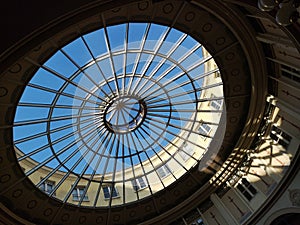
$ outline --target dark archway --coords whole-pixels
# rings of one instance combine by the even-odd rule
[[[272,221],[270,225],[299,225],[300,223],[300,213],[287,213],[282,215],[281,215]]]

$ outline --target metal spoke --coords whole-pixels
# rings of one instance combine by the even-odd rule
[[[216,97],[215,99],[203,100],[205,99],[199,100],[195,100],[185,101],[181,101],[169,103],[165,103],[153,105],[148,106],[148,109],[157,108],[170,106],[183,105],[189,104],[187,105],[194,104],[200,102],[210,101],[213,100],[217,99]]]
[[[158,53],[163,43],[166,39],[172,28],[176,23],[181,13],[185,7],[186,3],[187,2],[183,2],[183,3],[179,9],[170,27],[168,27],[168,28],[164,34],[163,36],[162,34],[161,40],[156,40],[159,41],[159,44],[157,48],[154,52],[156,52],[152,56],[151,61],[150,59],[147,67],[146,65],[146,69],[142,74],[143,77],[150,65],[150,63],[155,56],[159,54]],[[171,51],[165,59],[167,59],[177,48],[187,36],[186,34],[183,34],[181,38],[177,42]],[[147,81],[142,84],[144,85],[141,85],[140,89],[136,91],[137,95],[138,94],[141,88],[146,85],[146,83],[150,80],[147,80]],[[157,70],[150,75],[151,79],[156,72],[163,64],[163,63],[159,66],[158,66]],[[133,94],[135,91],[136,86],[133,90]],[[165,62],[167,60],[163,61]],[[174,48],[174,51],[173,50]]]
[[[207,53],[204,47],[188,35],[172,28],[186,7],[187,2],[182,2],[175,15],[170,26],[157,26],[152,23],[146,23],[140,27],[132,27],[130,22],[119,25],[125,30],[124,37],[113,37],[104,13],[100,14],[103,25],[101,29],[101,39],[97,40],[98,35],[83,34],[78,26],[78,40],[84,49],[89,62],[82,66],[73,53],[63,46],[58,46],[54,40],[50,40],[62,58],[77,71],[70,75],[61,71],[60,64],[55,65],[44,63],[30,57],[25,57],[26,61],[54,77],[58,82],[44,85],[39,77],[30,81],[22,99],[16,106],[19,111],[13,124],[1,128],[13,128],[14,136],[14,144],[18,152],[17,159],[21,165],[30,159],[37,162],[24,174],[30,178],[36,176],[43,167],[50,167],[42,178],[34,182],[38,188],[49,180],[54,179],[56,184],[48,195],[54,197],[55,191],[65,189],[66,191],[55,196],[61,200],[63,204],[74,204],[80,207],[90,206],[96,208],[104,206],[108,208],[107,218],[111,217],[113,207],[150,196],[163,189],[172,182],[178,181],[183,174],[188,173],[197,181],[190,169],[200,162],[214,136],[215,132],[205,135],[198,130],[201,124],[208,124],[213,131],[218,127],[223,110],[224,99],[221,79],[212,76],[221,70],[215,66],[213,57]],[[131,47],[129,41],[131,33],[137,34],[139,47]],[[38,93],[48,97],[48,101],[37,101],[29,96]],[[168,181],[161,174],[160,168],[170,166]],[[122,49],[114,49],[115,38],[121,38]],[[114,191],[117,187],[122,195],[119,200],[114,200]],[[109,196],[100,196],[105,185],[109,186]],[[85,185],[76,198],[72,199],[72,193],[79,192],[78,185]],[[26,117],[27,110],[35,110],[37,115]],[[153,49],[146,49],[149,40],[154,41]],[[233,44],[217,52],[217,56],[237,43]],[[208,138],[206,144],[198,141],[200,137]],[[131,187],[135,193],[132,199],[128,197]],[[86,195],[91,196],[90,203],[86,202]],[[66,182],[72,182],[72,185],[65,188]],[[173,31],[177,32],[175,39],[171,35]],[[82,78],[89,84],[77,81]],[[170,45],[164,45],[170,37]],[[183,153],[185,158],[179,157],[178,153]],[[185,143],[192,149],[184,148]],[[155,8],[150,18],[155,16]],[[144,55],[148,61],[142,62]],[[158,186],[154,188],[154,179]],[[35,132],[28,132],[35,127]],[[128,65],[132,55],[133,61]],[[144,187],[149,189],[140,192]],[[187,156],[190,161],[185,163]],[[99,48],[93,49],[97,44]],[[34,145],[40,140],[39,145]],[[38,114],[42,110],[46,112]],[[59,178],[55,177],[59,172]],[[15,187],[16,183],[9,188]],[[92,188],[94,193],[90,194]]]
[[[61,180],[53,189],[51,193],[48,195],[52,196],[59,187],[69,175],[72,171],[73,170],[68,169],[63,165],[68,161],[80,151],[84,146],[82,143],[75,151],[74,151],[62,162],[60,164],[61,166],[66,168],[68,172],[66,174]],[[52,156],[45,160],[39,165],[33,168],[25,174],[28,176],[32,174],[42,167],[43,166],[50,162],[54,159],[59,155],[66,151],[70,148],[77,144],[77,142],[73,143],[71,143],[60,151],[58,154]],[[58,167],[57,169],[59,169]]]
[[[198,88],[192,91],[193,90],[186,91],[188,90],[185,90],[181,92],[174,95],[170,95],[170,98],[174,98],[179,97],[184,95],[193,93],[194,91],[198,91],[198,92],[209,88],[216,87],[214,86],[206,86],[204,87]],[[162,100],[164,99],[160,98],[160,95],[153,95],[149,94],[145,99],[146,99],[148,104],[150,104],[153,102],[161,101],[159,100],[162,99]],[[180,84],[180,86],[174,86],[168,89],[169,92],[171,92],[181,87],[183,87],[190,84],[190,81],[185,81]],[[212,74],[217,71],[213,71],[211,72],[205,73],[199,76],[200,77],[193,78],[193,82],[197,82],[196,81]],[[159,98],[158,100],[148,101],[155,98]],[[218,86],[222,86],[222,82],[220,82]],[[203,101],[205,100],[199,99],[199,101]]]
[[[165,165],[170,160],[165,161],[161,158],[157,151],[152,147],[151,148],[152,150],[156,155],[161,162],[161,165]],[[141,128],[151,139],[152,139],[154,143],[159,145],[161,147],[160,143],[151,136],[143,127],[142,125]],[[165,186],[162,179],[160,177],[157,171],[157,169],[160,167],[155,167],[155,170],[164,188],[165,188]],[[149,144],[147,140],[141,132],[141,131],[138,130],[138,131],[144,140]],[[170,171],[170,172],[175,180],[177,180],[177,179],[174,174]],[[163,146],[162,150],[166,152],[166,150]]]
[[[121,146],[122,154],[122,189],[123,193],[122,191],[123,195],[123,204],[125,204],[126,200],[126,199],[125,195],[126,196],[125,192],[126,194],[125,181],[125,156],[124,158],[125,154],[125,148],[124,144],[125,142],[124,135],[121,136],[122,138],[121,144],[122,148]]]
[[[70,133],[65,135],[65,136],[59,138],[54,141],[51,142],[52,145],[50,147],[49,143],[46,144],[41,147],[36,149],[36,150],[30,152],[25,155],[22,156],[18,158],[18,161],[21,161],[25,159],[42,151],[48,148],[48,147],[53,148],[52,146],[61,142],[71,137],[80,132],[77,130],[74,132],[70,132]],[[82,129],[82,130],[86,130],[90,128],[90,125],[87,126]],[[92,130],[88,132],[88,134],[92,133],[93,130]],[[75,145],[77,143],[76,141]],[[53,152],[55,152],[54,149]]]
[[[95,176],[101,161],[102,157],[98,157],[97,162],[95,166],[95,170],[94,168],[93,172],[90,177],[86,186],[86,188],[83,194],[83,197],[81,197],[80,202],[79,201],[78,206],[81,206],[83,200],[85,195],[86,195],[88,189],[94,178],[94,176]],[[98,153],[101,147],[101,145],[98,146],[100,147],[98,147],[96,152]],[[104,153],[103,151],[102,155]]]
[[[114,110],[109,117],[108,119],[107,117],[107,121],[110,122],[111,122],[112,119],[117,112],[117,110],[115,109],[111,109]]]
[[[192,94],[196,92],[196,93],[205,90],[212,88],[218,87],[219,86],[223,86],[223,83],[221,82],[220,82],[210,85],[205,86],[198,88],[193,89],[195,90],[190,90],[183,92],[170,96],[171,98],[175,98],[186,95]],[[181,87],[183,86],[181,85],[185,85],[187,84],[182,84],[179,86],[175,86],[167,91],[172,91],[177,89]],[[158,97],[161,95],[153,95],[155,96],[147,95],[152,97],[149,98],[145,98],[146,100],[150,100]],[[199,103],[202,100],[198,100]]]
[[[170,134],[183,140],[187,141],[192,144],[204,150],[206,150],[207,149],[198,144],[191,141],[189,141],[185,139],[180,135],[175,134],[175,133],[168,130],[165,131]],[[195,131],[190,131],[192,130],[182,128],[170,123],[169,122],[169,126],[174,127],[174,128],[183,130],[188,132],[197,134],[207,138],[212,138],[211,136],[207,135],[201,134]],[[147,118],[145,119],[147,123],[152,125],[164,131],[163,127],[161,127],[150,122],[153,121],[157,122],[163,125],[165,125],[166,124],[161,121],[151,118],[151,120],[150,120]]]
[[[156,51],[155,55],[159,55],[162,59],[153,71],[149,76],[151,79],[157,72],[165,63],[176,50],[185,39],[186,39],[187,35],[185,34],[184,33],[174,45],[165,57],[161,57],[163,56],[157,52]],[[145,86],[149,80],[146,80],[136,92],[137,93],[138,93],[142,90],[140,89]],[[171,69],[175,68],[173,66],[169,68],[173,68]]]
[[[70,55],[66,53],[63,49],[60,49],[60,50],[67,59],[69,60],[77,67],[78,71],[79,71],[87,77],[95,86],[96,88],[97,86],[100,90],[101,91],[108,97],[109,97],[107,93],[102,90],[97,82],[94,81],[90,75],[85,72],[85,70],[84,70],[74,61]],[[99,97],[102,101],[106,101],[104,100],[103,99]],[[83,42],[86,44],[86,42],[84,41]],[[102,72],[100,69],[100,73]],[[94,59],[93,55],[92,58]],[[85,40],[83,38],[81,39]],[[88,47],[87,49],[89,49]],[[95,60],[94,61],[95,63]],[[96,64],[97,66],[97,63]]]
[[[193,104],[199,102],[196,100],[193,100],[189,101],[184,101],[172,102],[159,104],[153,105],[148,106],[148,109],[157,108],[172,106],[183,105],[188,105]]]
[[[19,105],[18,106],[26,107],[30,107],[45,108],[50,108],[54,107],[50,104],[40,103],[27,103],[21,102],[17,104]],[[54,108],[67,109],[80,109],[83,107],[78,106],[64,105],[55,105]],[[98,109],[98,107],[88,107],[86,106],[82,109],[88,110],[86,109],[93,110]]]
[[[136,74],[136,70],[138,66],[138,64],[140,60],[144,47],[147,37],[148,36],[151,25],[151,23],[148,23],[143,37],[141,41],[140,51],[136,52],[138,53],[138,55],[134,64],[134,66],[132,74]],[[132,76],[129,82],[128,89],[127,88],[127,93],[132,94],[131,90],[131,86],[134,78],[134,76]]]
[[[93,205],[93,207],[96,207],[97,202],[99,198],[99,196],[102,186],[104,178],[104,174],[103,172],[99,183],[99,184],[96,194]],[[106,141],[104,145],[102,154],[104,154],[104,153],[109,146],[109,144],[111,140],[112,136],[113,137],[112,133],[108,132],[106,133],[109,135],[106,135],[105,140]],[[102,160],[103,157],[100,157],[100,161]],[[99,166],[100,164],[100,163],[99,161]]]
[[[102,70],[98,64],[96,59],[85,39],[84,36],[81,36],[82,39],[85,45],[93,59],[94,63],[96,64],[97,68],[99,71],[102,77],[105,81],[109,88],[112,94],[113,92],[113,90],[110,85],[107,79]],[[108,93],[107,95],[106,92],[103,91],[104,94],[105,92],[105,95],[109,97]]]
[[[162,118],[166,118],[166,119],[170,118],[172,120],[182,121],[189,122],[194,122],[194,119],[186,118],[182,117],[178,117],[172,116],[173,115],[168,116],[161,114],[153,113],[149,113],[146,115],[151,116],[152,116],[151,119],[152,121],[153,119],[153,117]],[[201,122],[208,124],[215,125],[217,125],[215,126],[219,125],[219,123],[204,121]]]
[[[63,96],[78,100],[84,101],[94,104],[99,105],[100,103],[95,101],[91,101],[91,100],[83,98],[79,96],[74,95],[63,92],[60,92],[56,90],[49,88],[34,84],[30,83],[27,86],[35,88],[41,90],[52,93]]]
[[[118,134],[116,138],[117,140],[116,153],[116,157],[114,161],[114,165],[112,179],[111,186],[112,184],[111,188],[112,188],[109,201],[109,207],[111,207],[112,203],[112,193],[115,187],[115,180],[117,165],[118,157],[120,142],[120,134]]]
[[[54,188],[50,194],[51,197],[54,193],[61,185],[69,175],[78,165],[82,160],[84,157],[89,151],[90,150],[87,150],[81,155],[80,160],[76,161],[70,169],[66,169],[68,170],[68,172],[60,181]],[[65,197],[63,201],[65,203],[68,199],[73,190],[77,185],[79,181],[79,179],[76,180],[76,181],[71,188],[71,189]],[[79,152],[82,147],[80,149],[80,147],[75,151],[68,157],[67,158],[68,160],[66,162],[70,160],[73,156]],[[61,166],[62,164],[65,168],[64,164],[61,163]],[[92,139],[92,138],[93,137],[89,138]],[[95,133],[94,136],[96,135]]]
[[[124,114],[124,111],[128,113],[127,114],[133,119],[136,119],[124,108],[125,109],[121,110],[121,115],[124,121],[125,124],[126,122],[126,118]]]
[[[188,171],[188,169],[173,156],[175,155],[173,155],[163,146],[156,140],[150,135],[148,133],[148,132],[143,129],[145,133],[146,131],[147,133],[151,139],[162,148],[163,151],[164,149],[164,153],[165,152],[181,166],[184,170]],[[171,141],[169,140],[164,137],[161,137],[173,146],[179,150],[182,150],[179,148],[181,147],[176,145]],[[161,135],[158,133],[154,130],[150,128],[149,128],[150,130],[158,135]],[[189,156],[192,158],[196,161],[197,161],[199,160],[195,159],[193,156]],[[172,172],[173,177],[177,180],[177,179]],[[188,141],[187,139],[186,141]]]
[[[106,102],[106,100],[93,93],[89,90],[84,87],[83,87],[76,83],[71,79],[70,79],[50,68],[44,65],[41,65],[33,60],[27,57],[25,59],[29,62],[38,67],[42,68],[48,72],[65,81],[66,83],[71,84],[76,87],[89,94],[104,102]]]
[[[126,23],[126,28],[124,44],[125,49],[123,65],[123,72],[122,89],[122,94],[125,95],[126,91],[125,92],[126,84],[126,74],[127,60],[128,48],[128,44],[129,28],[129,23]]]
[[[12,125],[15,126],[19,126],[30,125],[42,123],[48,122],[52,122],[56,121],[72,119],[79,118],[87,117],[92,116],[99,115],[99,113],[87,113],[89,114],[73,115],[63,116],[59,117],[55,117],[42,119],[30,120],[16,122]]]
[[[176,60],[169,59],[173,64],[172,68],[171,68],[164,73],[159,76],[156,80],[156,82],[158,82],[167,75],[170,71],[176,67],[176,66],[180,68],[182,72],[177,75],[171,79],[170,79],[165,83],[161,85],[166,86],[180,78],[184,75],[185,75],[189,76],[188,73],[197,67],[198,67],[202,65],[211,59],[213,58],[210,56],[197,63],[195,65],[188,69],[187,70],[182,67],[179,62],[174,61]],[[151,84],[150,86],[144,89],[142,93],[139,93],[139,96],[141,96],[146,93],[149,89],[153,87],[154,84]],[[148,96],[158,91],[158,89],[156,88],[152,90],[151,91],[151,92],[147,94]],[[191,82],[191,79],[190,80]]]
[[[82,170],[81,174],[78,177],[78,181],[80,181],[83,177],[90,164],[91,163],[98,152],[99,148],[98,149],[98,150],[93,153],[93,157],[90,157],[90,158],[83,169]],[[80,206],[86,194],[92,180],[91,178],[88,182],[88,183],[85,187],[83,195],[81,196],[79,201],[78,206]],[[92,143],[90,148],[93,148],[98,141],[101,137],[99,135],[97,139],[92,142],[94,143]],[[88,150],[87,153],[89,152]],[[85,158],[85,155],[84,156]]]
[[[180,61],[177,61],[167,56],[165,58],[165,56],[161,54],[157,54],[160,56],[173,63],[173,65],[171,66],[155,80],[157,80],[157,82],[161,80],[164,77],[171,71],[176,67],[180,68],[180,69],[184,72],[180,73],[180,77],[181,76],[185,74],[188,74],[188,72],[193,70],[195,68],[203,64],[204,64],[205,60],[208,60],[206,59],[201,61],[197,63],[195,63],[195,65],[187,69],[184,68],[181,64],[184,60],[192,54],[193,54],[193,51],[189,51],[184,57],[182,57]],[[144,89],[142,93],[136,93],[139,94],[140,96],[142,95],[151,88],[152,88],[153,84],[146,89]],[[195,51],[202,46],[200,44],[195,46],[198,47],[193,50]],[[208,57],[209,60],[212,57]]]
[[[69,198],[73,191],[74,190],[84,174],[84,173],[88,167],[88,163],[84,168],[80,174],[77,178],[73,185],[72,185],[70,190],[65,197],[63,201],[65,204]],[[75,162],[69,171],[74,171],[77,166],[78,166],[88,153],[89,151],[89,149],[87,149],[80,157],[80,159]],[[90,140],[93,138],[89,138]]]
[[[194,109],[176,109],[177,112],[188,112],[193,113],[197,112],[204,113],[221,113],[224,111],[222,110],[210,110]],[[170,110],[168,109],[160,109],[152,108],[150,111],[148,108],[148,111],[153,112],[170,112]]]
[[[108,157],[105,163],[105,164],[102,175],[101,179],[100,184],[97,191],[96,196],[94,203],[94,208],[96,204],[96,203],[98,200],[100,192],[102,187],[103,181],[105,177],[106,172],[108,165],[109,161],[109,157]],[[116,137],[116,136],[111,135],[109,140],[110,146],[109,151],[109,155],[111,155]],[[113,138],[112,142],[110,142],[111,138]]]
[[[34,139],[39,138],[43,136],[47,135],[47,132],[43,132],[33,135],[22,138],[14,141],[15,146],[16,145],[21,143],[24,142]]]
[[[147,152],[143,146],[143,152],[144,150],[145,154],[153,169],[153,170],[156,174],[163,187],[164,189],[165,187],[165,186],[157,171],[155,166],[149,156]],[[139,138],[136,132],[133,132],[133,133],[137,139],[141,146],[142,146],[142,144],[140,140],[140,136]],[[157,152],[155,151],[151,148],[151,149],[157,156]],[[140,155],[138,154],[139,159],[141,162],[140,158]],[[133,142],[135,146],[136,149],[136,147],[135,142]],[[143,166],[142,162],[139,163]],[[140,132],[138,129],[138,133],[140,134]],[[132,137],[132,133],[130,133],[131,135]],[[150,187],[150,184],[149,185]]]
[[[142,79],[143,78],[150,67],[150,66],[153,61],[152,61],[158,53],[165,40],[170,32],[171,31],[171,27],[168,27],[163,34],[160,41],[159,39],[158,41],[158,45],[154,51],[154,53],[150,55],[150,59],[147,60],[147,64],[145,66],[144,64],[144,69],[141,73],[141,75],[136,82],[134,87],[132,89],[132,93],[135,93],[135,91],[137,87],[140,83]]]
[[[108,50],[109,56],[110,61],[113,74],[114,78],[115,88],[116,86],[116,91],[117,93],[115,94],[119,95],[120,93],[120,91],[118,83],[118,79],[116,73],[115,67],[112,54],[112,50],[111,47],[108,33],[107,28],[105,21],[104,14],[101,14],[103,25],[105,37],[105,42]]]
[[[76,151],[75,153],[75,150],[72,154],[63,161],[62,162],[61,164],[60,164],[55,168],[46,176],[42,179],[41,180],[36,186],[39,186],[47,180],[54,174],[62,167],[63,167],[64,164],[68,162],[67,161],[71,158],[73,157],[70,157],[74,155],[78,152]],[[99,140],[101,137],[100,135],[97,140],[95,142]],[[96,152],[98,152],[99,148],[98,148]],[[93,179],[92,177],[91,180]]]
[[[136,178],[137,179],[135,174],[134,165],[132,157],[130,157],[131,168],[131,170],[132,168],[133,178],[136,182]],[[128,148],[130,156],[131,154],[132,156],[132,152],[129,140],[128,134],[126,132],[125,136],[126,134],[127,146],[130,148]],[[139,195],[137,191],[136,193],[138,201],[139,199]],[[140,162],[140,163],[142,167],[142,168],[144,172],[144,168],[141,161]]]

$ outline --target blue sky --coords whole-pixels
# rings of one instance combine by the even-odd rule
[[[191,37],[175,29],[155,24],[137,23],[128,23],[100,29],[78,38],[54,54],[36,73],[23,93],[15,115],[14,138],[15,144],[23,153],[28,154],[35,153],[29,156],[35,160],[53,168],[59,165],[59,159],[69,169],[73,169],[75,173],[92,173],[98,160],[102,159],[96,169],[100,173],[110,172],[114,170],[115,157],[125,156],[124,161],[127,167],[145,160],[161,150],[161,146],[167,146],[175,137],[172,133],[179,134],[181,129],[166,125],[168,119],[153,115],[158,114],[166,116],[190,118],[193,112],[181,112],[182,109],[196,109],[196,103],[190,103],[200,97],[200,91],[196,95],[184,93],[203,86],[203,79],[195,79],[204,72],[204,65],[200,65],[192,70],[188,69],[203,58],[201,45]],[[141,98],[148,98],[148,115],[142,125],[128,136],[116,135],[120,142],[109,139],[109,131],[100,132],[103,125],[101,121],[101,105],[105,105],[109,98],[118,92],[123,93],[134,89]],[[168,122],[184,128],[185,122],[172,119]],[[168,112],[170,109],[168,96],[181,95],[171,99],[173,113]],[[117,169],[121,169],[123,161],[120,157],[117,161]],[[166,128],[169,132],[164,133],[163,139],[159,136]],[[183,100],[187,104],[175,105]],[[110,159],[107,168],[103,165]],[[175,43],[179,43],[178,47],[174,49]],[[67,160],[71,154],[75,154],[72,158]],[[186,58],[182,59],[186,54],[190,54]],[[57,158],[53,157],[53,153],[57,154]],[[59,170],[66,171],[62,166]],[[192,53],[189,49],[196,49]],[[158,85],[153,80],[159,81]],[[178,66],[173,62],[179,62]],[[66,148],[65,152],[59,153]]]

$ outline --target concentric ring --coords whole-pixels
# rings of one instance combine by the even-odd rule
[[[120,134],[131,132],[139,127],[143,121],[146,115],[147,106],[143,100],[138,98],[135,96],[124,95],[126,96],[121,96],[115,99],[108,105],[103,113],[104,113],[103,119],[106,126],[111,132],[116,133],[122,133]]]
[[[18,105],[14,123],[14,143],[18,152],[18,160],[21,165],[30,161],[31,169],[25,173],[38,188],[49,180],[54,182],[53,188],[47,194],[68,203],[88,206],[101,207],[126,204],[154,194],[176,181],[198,163],[206,152],[217,129],[223,110],[223,84],[221,78],[216,75],[219,70],[213,59],[201,44],[188,35],[173,28],[151,23],[127,23],[102,28],[81,36],[59,50],[40,67],[27,86]],[[80,193],[79,199],[73,196],[79,186],[84,188]],[[104,201],[109,194],[110,202]],[[41,179],[35,178],[42,175]]]

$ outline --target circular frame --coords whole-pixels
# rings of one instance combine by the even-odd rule
[[[36,71],[38,65],[33,65],[27,58],[33,59],[41,66],[58,48],[73,40],[82,33],[86,33],[101,27],[129,21],[149,21],[173,27],[186,33],[202,43],[214,58],[220,68],[224,86],[224,92],[228,117],[236,117],[236,123],[228,123],[225,133],[225,137],[218,153],[212,157],[223,163],[235,149],[240,149],[252,140],[248,134],[255,132],[258,128],[261,111],[259,104],[263,104],[264,94],[259,98],[260,93],[254,96],[251,90],[251,83],[259,89],[256,74],[264,74],[264,69],[258,62],[261,57],[260,48],[251,47],[251,52],[245,50],[245,46],[257,46],[256,41],[245,34],[250,33],[241,15],[234,15],[241,19],[233,18],[233,13],[227,8],[220,7],[219,3],[212,6],[211,1],[194,1],[198,4],[182,1],[163,1],[159,2],[143,1],[120,1],[112,4],[99,2],[79,9],[72,15],[68,15],[50,26],[46,27],[25,42],[21,50],[17,48],[10,54],[12,64],[6,66],[5,70],[0,76],[2,94],[0,100],[3,106],[3,115],[0,120],[1,154],[1,167],[0,180],[1,184],[0,193],[3,204],[21,217],[31,218],[31,222],[46,224],[82,224],[82,221],[89,224],[114,223],[120,222],[127,223],[139,223],[153,217],[160,221],[167,219],[172,213],[177,215],[174,219],[189,209],[185,207],[178,209],[177,205],[185,206],[184,200],[188,199],[190,205],[198,205],[218,187],[216,180],[226,182],[215,179],[212,187],[208,182],[214,175],[205,170],[201,172],[196,168],[184,176],[176,183],[153,197],[141,200],[138,204],[128,205],[113,208],[108,211],[104,209],[81,209],[49,198],[38,190],[34,186],[25,176],[16,160],[12,135],[12,125],[15,112],[15,108],[26,85]],[[187,193],[195,193],[192,197]],[[255,118],[259,119],[252,124]],[[222,12],[218,11],[222,8]],[[266,84],[262,82],[262,86]]]

